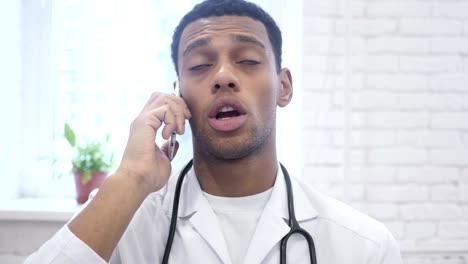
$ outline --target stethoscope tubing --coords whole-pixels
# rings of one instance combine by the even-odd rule
[[[285,178],[287,193],[288,209],[289,219],[288,223],[291,228],[289,232],[282,238],[280,246],[280,264],[286,264],[287,241],[294,234],[300,234],[305,238],[308,244],[310,260],[312,264],[317,264],[314,241],[310,235],[306,230],[301,228],[296,219],[295,215],[292,186],[289,174],[284,166],[280,164],[283,173]],[[169,231],[168,237],[162,263],[167,264],[172,246],[173,241],[176,228],[179,203],[182,185],[185,176],[191,168],[193,164],[193,160],[190,160],[180,173],[176,185],[174,194],[173,207]]]
[[[170,226],[169,231],[168,237],[162,263],[167,264],[168,262],[169,257],[171,249],[176,228],[178,211],[180,196],[181,189],[183,181],[186,175],[192,166],[193,162],[192,158],[188,163],[183,169],[180,173],[177,181],[175,190],[174,194],[173,207]]]
[[[303,236],[306,240],[308,244],[309,253],[310,259],[311,264],[317,264],[315,247],[314,242],[311,236],[305,229],[301,228],[297,221],[294,207],[294,203],[293,190],[289,174],[285,167],[280,163],[281,168],[283,173],[285,177],[285,181],[287,190],[288,212],[289,217],[288,224],[291,228],[289,232],[282,238],[280,246],[280,264],[286,264],[287,243],[290,237],[294,234],[299,234]]]

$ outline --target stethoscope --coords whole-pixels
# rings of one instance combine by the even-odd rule
[[[293,192],[289,174],[284,166],[280,164],[285,179],[287,191],[288,209],[289,219],[288,224],[291,228],[289,232],[282,238],[280,246],[280,264],[286,264],[286,259],[287,243],[289,238],[294,234],[300,234],[305,238],[308,244],[310,260],[311,264],[317,264],[315,248],[313,240],[310,234],[305,229],[301,228],[296,219],[293,198]],[[168,238],[164,254],[162,263],[167,264],[169,257],[172,245],[176,227],[179,203],[182,183],[186,175],[193,165],[193,160],[190,161],[183,169],[180,173],[176,184],[171,221],[170,225]]]

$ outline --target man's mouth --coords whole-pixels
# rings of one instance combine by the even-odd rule
[[[245,109],[241,103],[236,99],[232,97],[226,97],[216,100],[212,106],[210,111],[208,115],[208,121],[211,127],[216,130],[224,132],[235,130],[239,128],[244,124],[247,119],[247,113]]]
[[[216,114],[216,119],[225,119],[239,116],[240,114],[237,110],[230,106],[223,106],[220,111]]]
[[[223,119],[237,117],[243,115],[247,114],[246,113],[245,107],[236,99],[232,97],[222,97],[224,98],[217,99],[212,105],[208,114],[208,118]]]

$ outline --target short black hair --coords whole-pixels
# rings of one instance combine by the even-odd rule
[[[259,6],[253,3],[242,0],[206,0],[196,5],[189,13],[188,13],[182,18],[175,30],[172,38],[171,51],[171,55],[177,75],[179,75],[178,60],[178,49],[182,33],[188,24],[202,18],[218,16],[245,16],[261,22],[265,27],[274,52],[276,68],[277,72],[281,71],[282,38],[280,30],[273,18]]]

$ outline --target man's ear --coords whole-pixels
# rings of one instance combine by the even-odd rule
[[[283,107],[287,106],[291,100],[293,95],[293,89],[292,78],[290,70],[288,68],[284,68],[279,72],[279,76],[280,86],[278,91],[278,95],[277,102],[278,106]]]

